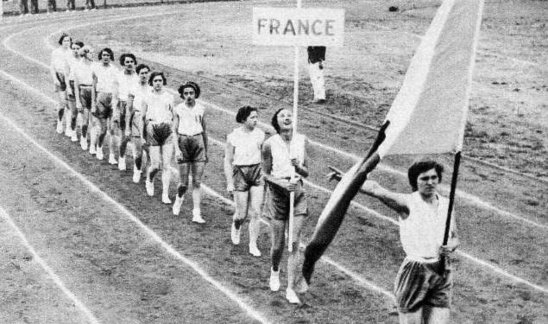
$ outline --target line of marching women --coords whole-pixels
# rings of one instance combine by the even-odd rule
[[[154,197],[154,179],[160,172],[162,187],[161,201],[166,204],[172,204],[172,214],[179,215],[185,194],[189,190],[193,202],[192,221],[201,224],[206,223],[201,212],[201,181],[208,158],[208,141],[204,106],[197,101],[201,93],[200,85],[189,81],[179,87],[178,92],[182,102],[176,106],[174,97],[166,88],[168,80],[163,72],[153,71],[146,64],[138,64],[136,57],[130,53],[121,54],[116,66],[114,52],[107,47],[99,51],[96,58],[93,49],[80,41],[73,41],[69,35],[64,34],[58,39],[59,47],[52,52],[51,74],[58,96],[57,115],[57,133],[66,135],[74,142],[79,141],[82,149],[102,161],[108,153],[108,164],[118,165],[118,170],[125,171],[127,152],[133,150],[133,182],[139,183],[144,175],[145,193]],[[249,253],[257,257],[262,256],[257,244],[260,231],[260,214],[268,218],[271,230],[271,267],[269,285],[272,291],[280,290],[280,262],[283,255],[288,221],[290,192],[295,194],[294,246],[288,258],[288,282],[286,297],[292,303],[300,303],[295,289],[299,235],[308,210],[302,180],[308,174],[306,151],[307,139],[302,135],[293,133],[292,113],[282,108],[273,115],[272,124],[277,134],[267,139],[264,131],[258,128],[258,113],[256,107],[244,106],[237,112],[236,121],[242,125],[228,134],[225,150],[224,167],[228,192],[234,197],[236,208],[231,227],[231,240],[234,245],[240,244],[240,233],[245,222],[249,219]],[[169,198],[169,183],[178,174],[179,178],[174,201]],[[178,171],[171,167],[173,160],[178,164]]]

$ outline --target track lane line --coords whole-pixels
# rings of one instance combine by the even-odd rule
[[[270,323],[266,316],[256,310],[237,295],[212,277],[195,262],[180,254],[176,249],[166,242],[155,232],[144,224],[125,207],[116,201],[85,177],[74,169],[69,165],[37,142],[14,122],[6,116],[0,115],[1,119],[32,144],[60,166],[66,169],[75,177],[87,186],[93,192],[99,195],[102,199],[116,207],[125,216],[139,227],[146,234],[163,248],[169,254],[189,267],[197,273],[206,281],[234,302],[252,318],[262,323]],[[2,70],[0,70],[0,74],[6,78],[28,89],[33,93],[47,100],[46,101],[54,103],[54,100],[31,86]]]
[[[15,223],[11,217],[4,208],[0,205],[0,215],[7,223],[19,238],[26,249],[30,252],[33,257],[33,259],[47,274],[58,287],[74,304],[79,311],[85,315],[89,323],[95,324],[99,324],[101,323],[88,308],[85,304],[80,301],[77,296],[68,289],[60,278],[56,274],[53,270],[40,256],[29,242],[24,234]],[[1,118],[5,121],[8,121],[3,117]]]
[[[469,201],[479,207],[493,211],[499,214],[544,230],[548,230],[548,224],[542,224],[508,211],[499,208],[483,200],[479,197],[457,189],[457,195]],[[309,143],[323,149],[337,154],[343,156],[356,162],[361,161],[362,157],[335,148],[310,139]],[[136,19],[142,18],[150,16],[161,15],[157,13],[147,15],[126,17],[90,22],[84,24],[74,25],[68,28],[61,29],[66,30],[79,28],[100,23]],[[8,45],[9,40],[18,34],[26,32],[25,30],[11,35],[6,38],[3,43],[4,47],[16,54],[22,56],[27,59],[43,66],[49,69],[49,66],[42,62],[37,60],[14,49]],[[407,178],[407,174],[384,164],[379,164],[378,170],[398,175]],[[236,113],[212,103],[201,100],[199,101],[212,108],[229,114],[234,116]],[[54,48],[48,40],[53,35],[60,32],[60,30],[48,34],[45,38],[45,43],[52,51]],[[261,126],[266,127],[270,126],[260,121]],[[442,184],[442,188],[448,190],[448,186]]]

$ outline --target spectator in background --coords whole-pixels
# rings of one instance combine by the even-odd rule
[[[326,46],[318,46],[314,47],[310,46],[307,50],[308,54],[308,63],[310,79],[312,84],[314,95],[314,102],[322,104],[326,102],[325,88],[325,84],[323,72],[323,63],[325,60]]]
[[[54,12],[57,10],[56,4],[56,0],[47,0],[47,13]]]
[[[85,5],[85,9],[86,11],[89,10],[93,9],[94,11],[96,8],[95,1],[93,0],[86,0]]]
[[[37,14],[39,11],[38,0],[30,0],[31,8],[31,13],[33,14]]]
[[[20,14],[21,15],[25,15],[29,13],[28,6],[28,0],[19,0]]]
[[[67,10],[65,11],[69,12],[75,10],[75,0],[67,0],[67,5],[66,3]]]

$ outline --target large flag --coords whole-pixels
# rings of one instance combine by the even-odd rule
[[[331,196],[319,219],[311,240],[306,249],[303,267],[303,276],[309,283],[316,262],[321,256],[334,237],[339,227],[351,201],[371,171],[383,156],[402,154],[427,154],[457,152],[461,151],[467,112],[471,83],[483,7],[483,0],[445,0],[438,10],[429,28],[411,61],[402,86],[389,111],[376,143],[368,155],[347,172]]]

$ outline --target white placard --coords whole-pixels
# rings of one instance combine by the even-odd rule
[[[339,47],[343,45],[344,25],[344,9],[318,8],[253,8],[253,43],[258,45],[279,46],[334,46]]]

